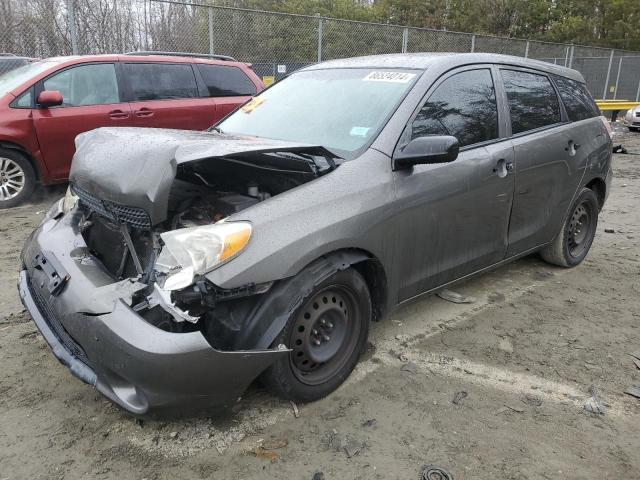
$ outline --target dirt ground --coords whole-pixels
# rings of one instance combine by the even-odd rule
[[[15,286],[19,251],[26,235],[37,225],[47,205],[65,189],[48,190],[36,204],[0,212],[0,456],[0,479],[191,479],[217,478],[222,479],[286,478],[293,479],[418,479],[423,464],[434,464],[450,472],[455,479],[640,479],[640,400],[623,393],[629,386],[640,386],[640,372],[629,353],[640,353],[640,155],[628,154],[614,156],[614,186],[599,223],[596,241],[585,263],[572,270],[554,268],[532,256],[456,287],[457,292],[475,297],[475,303],[458,306],[432,295],[401,308],[373,327],[369,350],[347,383],[323,401],[300,406],[297,419],[290,404],[272,397],[258,386],[252,387],[237,407],[224,418],[137,420],[115,408],[93,389],[76,380],[53,357],[19,302]],[[594,388],[607,407],[605,414],[589,413],[583,409]],[[640,153],[640,134],[621,139],[631,152]]]

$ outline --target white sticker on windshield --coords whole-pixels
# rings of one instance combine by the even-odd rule
[[[417,75],[413,73],[397,72],[373,71],[363,78],[364,81],[390,82],[395,83],[407,83]]]
[[[369,127],[353,126],[350,131],[350,136],[365,137],[366,137],[370,129]]]

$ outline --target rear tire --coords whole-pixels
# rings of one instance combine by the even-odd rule
[[[22,203],[30,197],[35,187],[36,179],[35,173],[33,167],[27,158],[21,153],[15,150],[0,148],[0,209],[4,209],[14,207]]]
[[[581,263],[590,249],[596,232],[599,208],[598,200],[594,192],[588,188],[583,188],[573,204],[557,237],[540,252],[541,257],[548,263],[564,267],[574,267]]]
[[[292,350],[289,356],[282,358],[263,373],[261,378],[262,382],[270,391],[283,398],[300,402],[310,402],[324,397],[340,386],[350,374],[355,367],[366,343],[372,312],[370,292],[364,279],[358,272],[351,268],[346,270],[337,272],[317,286],[303,301],[300,307],[292,313],[282,331],[274,341],[273,346],[283,344]]]

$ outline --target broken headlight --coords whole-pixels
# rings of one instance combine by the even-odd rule
[[[155,269],[157,273],[166,274],[163,290],[175,290],[184,288],[192,284],[195,276],[207,273],[238,255],[248,244],[252,231],[251,223],[245,222],[225,222],[217,224],[186,228],[165,232],[160,235],[164,245],[155,263]]]
[[[66,192],[65,196],[61,200],[60,207],[63,213],[65,214],[72,210],[75,206],[78,200],[78,197],[72,193],[70,186]]]

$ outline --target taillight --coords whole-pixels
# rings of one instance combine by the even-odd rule
[[[600,116],[600,118],[604,124],[607,131],[609,135],[611,140],[613,140],[614,133],[611,125],[607,118],[604,116]]]

